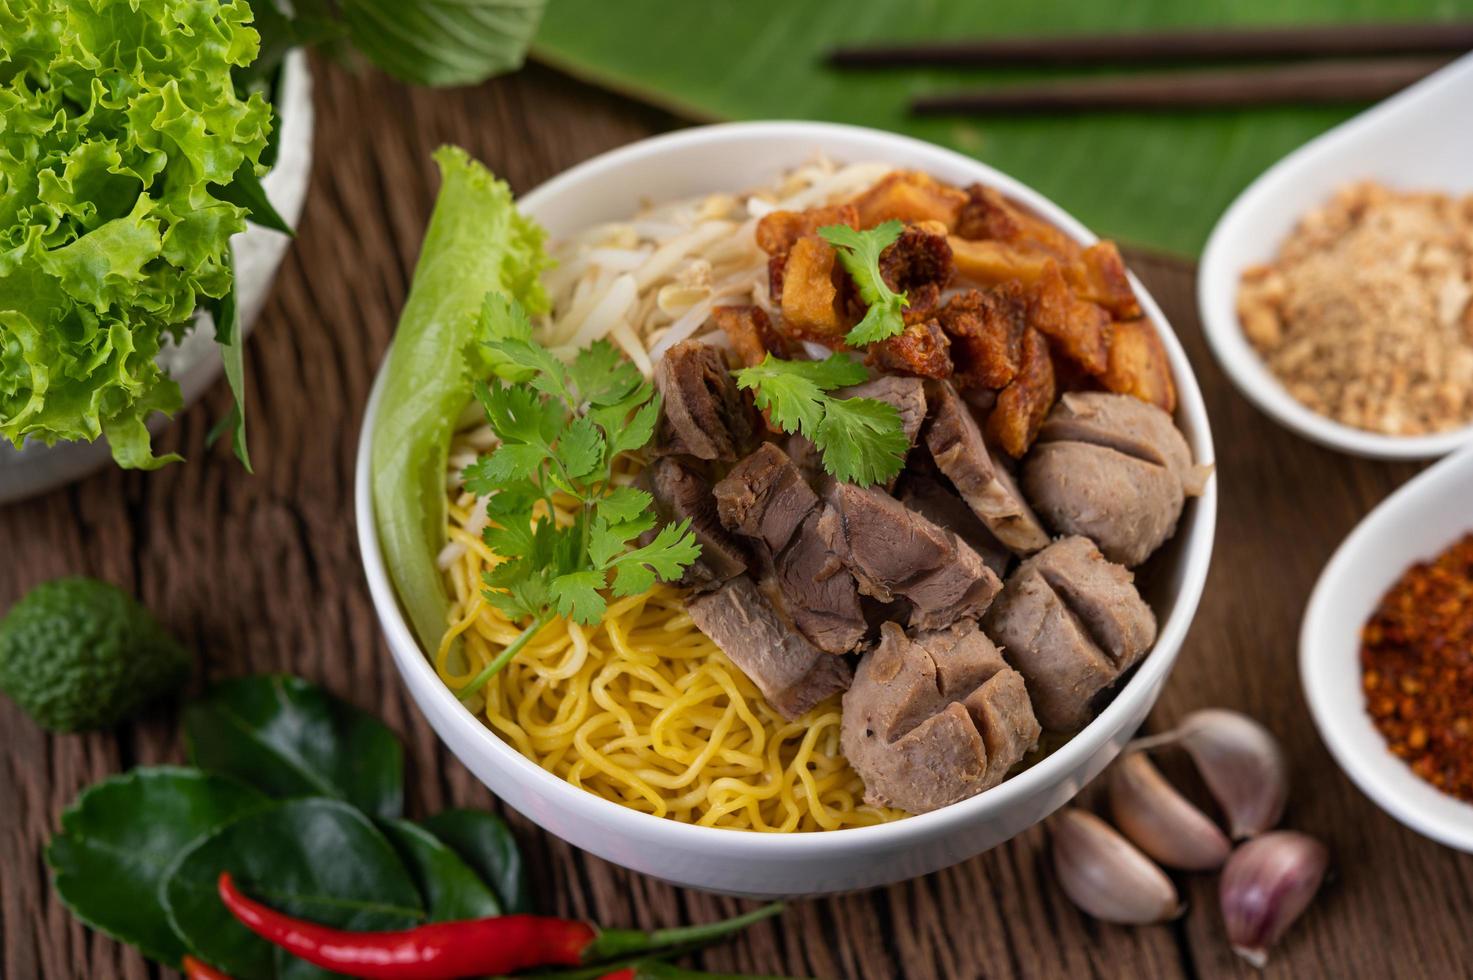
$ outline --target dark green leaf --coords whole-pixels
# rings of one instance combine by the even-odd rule
[[[616,524],[608,524],[601,516],[592,524],[589,547],[590,560],[599,568],[607,568],[613,559],[625,551],[628,542],[653,527],[656,519],[653,513],[647,511],[639,514],[634,519]]]
[[[820,445],[825,469],[838,480],[856,483],[862,486],[886,482],[900,472],[909,443],[903,431],[899,414],[894,406],[873,398],[829,399],[824,417],[815,434],[815,442]]]
[[[265,796],[234,780],[182,767],[141,767],[91,785],[61,814],[61,830],[52,838],[45,854],[58,895],[78,919],[114,938],[135,945],[146,957],[174,967],[187,950],[171,929],[157,895],[164,874],[181,850],[200,836],[254,808],[271,805]]]
[[[865,317],[846,334],[845,342],[856,349],[896,335],[904,331],[903,309],[907,304],[906,297],[891,290],[883,279],[879,265],[882,252],[900,237],[904,226],[899,220],[892,219],[868,230],[858,231],[846,225],[830,225],[819,229],[818,234],[836,248],[839,260],[855,283],[861,298],[868,307]]]
[[[614,559],[612,566],[617,569],[612,591],[617,597],[641,593],[651,588],[656,577],[664,581],[672,581],[679,578],[685,568],[700,556],[700,548],[690,530],[690,518],[676,524],[665,524],[651,543]]]
[[[467,809],[451,809],[437,814],[422,822],[437,838],[454,851],[492,887],[507,915],[533,912],[526,875],[517,843],[505,821],[493,813]]]
[[[631,486],[624,486],[617,488],[597,501],[597,515],[609,524],[614,525],[633,520],[645,513],[652,503],[652,497],[647,491]]]
[[[232,433],[233,450],[247,472],[252,472],[246,437],[243,347],[235,281],[233,275],[228,289],[220,299],[210,301],[208,305],[215,325],[216,339],[225,374],[234,399],[230,412],[211,429],[207,436],[207,444],[211,444],[227,431]]]
[[[276,210],[268,198],[251,161],[245,159],[234,175],[230,183],[215,190],[215,196],[246,210],[248,219],[256,224],[294,237],[295,232]]]
[[[620,403],[641,385],[643,380],[639,370],[613,345],[606,340],[599,340],[579,352],[570,366],[570,375],[581,397],[593,405],[612,405]]]
[[[532,476],[546,458],[546,450],[540,446],[507,442],[498,447],[489,456],[482,456],[464,469],[462,476],[467,489],[479,496],[488,496],[514,482],[525,480]]]
[[[407,82],[434,86],[475,84],[489,77],[521,67],[527,46],[537,29],[546,0],[341,0],[342,16],[358,49],[379,67]]]
[[[532,326],[523,307],[503,293],[487,292],[476,322],[476,347],[480,350],[470,363],[480,363],[485,370],[481,373],[492,372],[509,381],[525,382],[535,374],[536,369],[515,364],[496,350],[496,343],[509,340],[528,341],[532,340]]]
[[[586,626],[598,623],[606,612],[606,603],[599,591],[607,585],[604,571],[583,570],[560,575],[551,581],[551,592],[558,614]]]
[[[602,459],[604,443],[600,429],[587,417],[578,417],[565,429],[555,448],[555,455],[570,478],[580,480],[593,472]]]
[[[606,425],[603,420],[596,419],[608,434],[610,459],[621,453],[636,451],[646,446],[652,438],[660,415],[661,399],[657,396],[646,402],[641,402],[631,418],[619,417],[618,421]]]
[[[566,408],[554,400],[544,399],[531,387],[519,384],[505,385],[494,377],[489,384],[476,384],[475,392],[485,411],[492,429],[503,441],[518,442],[549,447],[566,420]]]
[[[395,735],[380,721],[298,678],[282,676],[255,676],[222,683],[185,710],[184,721],[190,759],[205,770],[231,775],[275,797],[316,795],[343,798],[376,817],[397,817],[403,809],[403,751]]]
[[[240,925],[218,899],[217,878],[227,869],[245,893],[287,914],[339,928],[357,931],[404,929],[423,922],[427,916],[411,875],[383,834],[358,810],[337,800],[310,798],[289,801],[248,813],[207,836],[178,856],[159,892],[171,926],[193,951],[237,980],[270,980],[276,972],[274,948]]]
[[[466,862],[429,830],[405,820],[380,821],[380,825],[418,886],[431,921],[445,922],[501,915],[502,908],[491,888]]]

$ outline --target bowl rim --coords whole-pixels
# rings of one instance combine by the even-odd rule
[[[775,834],[701,826],[640,812],[574,786],[528,759],[468,711],[444,685],[409,628],[384,565],[373,518],[369,452],[385,375],[381,363],[366,407],[355,468],[354,507],[362,564],[389,649],[399,667],[434,683],[428,688],[444,709],[446,722],[504,767],[516,767],[511,778],[534,781],[557,804],[596,814],[612,835],[640,836],[649,831],[668,835],[671,842],[694,850],[713,849],[771,857],[789,853],[837,855],[857,846],[898,847],[958,831],[990,813],[1024,801],[1076,771],[1120,729],[1132,703],[1164,679],[1181,648],[1196,611],[1208,574],[1215,532],[1218,488],[1215,472],[1178,533],[1190,526],[1194,546],[1182,551],[1182,582],[1172,612],[1158,632],[1156,643],[1112,701],[1092,722],[1044,759],[984,792],[933,811],[875,825],[819,832]],[[876,151],[924,156],[973,173],[976,179],[1013,195],[1078,239],[1090,244],[1097,238],[1062,208],[1018,181],[977,160],[921,140],[860,126],[796,121],[758,121],[697,126],[647,138],[603,153],[567,169],[517,199],[518,206],[527,207],[610,170],[644,158],[711,143],[808,140],[815,155],[823,152],[825,140],[869,141]],[[1202,464],[1214,464],[1215,456],[1204,400],[1193,369],[1175,333],[1153,298],[1132,273],[1129,277],[1146,314],[1159,331],[1177,382],[1180,412],[1196,434],[1194,452]]]
[[[1219,218],[1208,239],[1200,261],[1197,280],[1199,318],[1212,353],[1239,392],[1271,419],[1301,436],[1326,447],[1357,456],[1388,460],[1415,460],[1439,458],[1473,442],[1473,423],[1446,431],[1419,435],[1399,436],[1358,429],[1319,414],[1293,397],[1247,340],[1236,310],[1237,283],[1249,262],[1233,263],[1228,256],[1231,243],[1245,236],[1253,226],[1252,218],[1261,206],[1257,202],[1283,182],[1292,181],[1297,170],[1344,152],[1343,145],[1355,138],[1357,131],[1401,110],[1404,104],[1420,98],[1427,89],[1449,84],[1473,70],[1473,56],[1467,56],[1339,124],[1285,155],[1246,186]],[[1322,187],[1319,200],[1327,199],[1333,187]]]
[[[1334,607],[1339,588],[1404,509],[1416,509],[1422,502],[1447,494],[1447,485],[1473,481],[1473,446],[1469,446],[1433,465],[1397,489],[1364,517],[1339,545],[1323,569],[1307,603],[1299,634],[1299,664],[1302,689],[1316,727],[1335,761],[1364,794],[1403,825],[1442,844],[1473,853],[1473,804],[1444,793],[1414,774],[1406,764],[1392,755],[1366,710],[1364,700],[1336,697],[1327,679],[1349,669],[1360,674],[1357,651],[1332,648],[1322,624],[1332,616],[1345,615]],[[1365,742],[1368,735],[1382,751],[1371,756],[1357,751],[1354,743]],[[1397,577],[1420,556],[1412,555],[1391,571]],[[1461,532],[1454,528],[1448,544]]]

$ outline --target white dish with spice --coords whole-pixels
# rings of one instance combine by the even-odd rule
[[[1217,359],[1239,390],[1265,413],[1292,430],[1322,445],[1355,455],[1389,459],[1436,458],[1473,440],[1473,424],[1418,435],[1393,435],[1354,427],[1316,412],[1292,395],[1246,336],[1238,312],[1238,291],[1245,270],[1270,261],[1307,213],[1329,202],[1339,188],[1368,180],[1399,191],[1435,191],[1454,196],[1473,194],[1473,127],[1458,124],[1473,103],[1473,58],[1471,54],[1305,145],[1262,174],[1227,210],[1210,237],[1199,269],[1198,298],[1204,330]]]
[[[1321,575],[1306,610],[1300,637],[1300,671],[1306,697],[1320,733],[1339,765],[1372,800],[1408,827],[1453,848],[1473,852],[1473,806],[1435,788],[1391,752],[1368,711],[1360,654],[1362,629],[1389,588],[1415,563],[1430,560],[1473,530],[1473,450],[1472,446],[1431,467],[1396,491],[1357,526],[1334,554]]]

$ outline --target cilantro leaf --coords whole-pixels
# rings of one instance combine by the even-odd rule
[[[609,568],[614,559],[624,551],[628,542],[654,527],[656,519],[653,513],[647,511],[630,520],[616,523],[597,518],[591,528],[589,548],[589,556],[596,568]]]
[[[530,341],[532,337],[532,326],[523,308],[502,293],[487,292],[475,325],[476,349],[468,362],[509,381],[526,382],[537,372],[535,368],[514,363],[495,348],[496,344],[507,341]]]
[[[650,493],[631,486],[611,488],[619,455],[641,449],[653,438],[661,403],[654,389],[612,344],[601,341],[582,351],[566,366],[536,340],[532,325],[518,305],[501,297],[487,296],[477,323],[481,363],[491,378],[473,390],[501,444],[462,470],[465,488],[486,499],[488,522],[482,540],[501,560],[482,575],[486,601],[512,621],[531,621],[459,693],[467,698],[516,655],[540,627],[559,615],[588,626],[597,623],[606,612],[608,594],[622,596],[649,589],[657,579],[674,580],[701,552],[688,522],[663,528],[648,545],[630,550],[630,544],[657,525]],[[863,368],[853,365],[826,374],[824,383],[849,384],[866,376]],[[552,511],[555,493],[573,497],[573,521],[560,520]],[[566,513],[567,497],[557,497],[557,512]]]
[[[648,492],[631,486],[623,486],[615,489],[608,495],[599,499],[597,503],[597,515],[611,525],[633,520],[645,513],[652,503],[652,497]]]
[[[612,591],[615,596],[633,595],[649,590],[654,584],[656,577],[668,581],[678,578],[686,567],[700,556],[700,547],[690,529],[691,522],[688,518],[678,524],[666,524],[649,544],[614,558],[609,566],[616,570]]]
[[[586,626],[594,625],[602,619],[607,607],[606,601],[598,591],[606,586],[606,574],[599,570],[583,570],[565,574],[553,579],[550,586],[551,595],[555,601],[558,614]]]
[[[643,383],[643,377],[635,366],[622,356],[618,349],[606,340],[600,340],[578,353],[569,368],[569,374],[580,396],[592,405],[610,405],[619,403]]]
[[[834,354],[823,361],[792,361],[776,359],[769,353],[759,365],[738,370],[735,375],[739,388],[754,391],[757,408],[768,413],[774,423],[785,431],[796,432],[812,438],[823,416],[825,400],[824,393],[831,389],[861,383],[867,379],[868,372],[863,365],[843,354]]]
[[[540,445],[505,443],[488,456],[482,456],[464,469],[462,475],[466,487],[478,496],[489,496],[510,483],[529,479],[546,458],[546,453]]]
[[[821,448],[825,469],[838,480],[864,485],[887,482],[903,468],[905,455],[909,447],[897,409],[888,403],[868,398],[830,399],[816,433],[815,444]]]
[[[562,433],[554,450],[554,455],[568,476],[575,481],[590,475],[599,464],[603,456],[604,438],[598,427],[587,417],[578,417]]]
[[[769,354],[761,364],[735,372],[740,388],[755,389],[755,402],[781,430],[806,435],[820,451],[825,469],[838,479],[863,485],[887,481],[900,470],[908,445],[897,409],[887,403],[864,398],[835,398],[830,391],[864,382],[869,374],[862,364],[840,353],[818,362],[776,360]]]
[[[819,228],[817,233],[836,250],[839,260],[854,281],[861,297],[868,307],[865,317],[845,336],[846,343],[853,347],[861,347],[896,335],[904,331],[903,308],[909,303],[904,293],[896,293],[884,282],[879,265],[881,253],[901,236],[905,227],[901,221],[892,219],[866,231],[858,231],[846,225],[832,225]]]

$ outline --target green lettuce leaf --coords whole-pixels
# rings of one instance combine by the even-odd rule
[[[183,333],[198,306],[227,296],[232,283],[227,242],[245,227],[249,210],[229,201],[251,191],[271,127],[271,110],[260,94],[238,98],[230,74],[256,57],[258,41],[245,0],[86,0],[0,0],[0,436],[14,443],[107,438],[121,466],[151,468],[175,458],[153,455],[145,422],[156,411],[171,413],[181,405],[177,387],[154,362],[162,343]]]
[[[425,236],[411,286],[386,363],[371,452],[372,480],[376,523],[388,573],[424,649],[435,650],[447,625],[448,600],[435,559],[444,541],[448,447],[454,425],[472,395],[473,380],[482,363],[477,356],[482,304],[488,291],[502,292],[535,314],[549,305],[538,276],[550,262],[543,247],[544,231],[516,211],[509,187],[458,148],[445,146],[434,154],[443,182]]]

